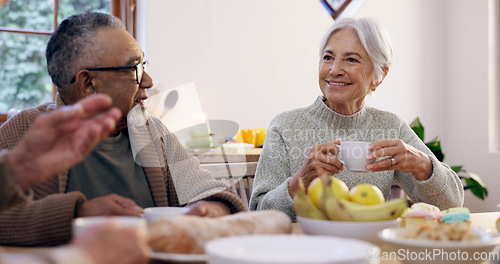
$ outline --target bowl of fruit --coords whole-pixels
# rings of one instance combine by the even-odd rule
[[[399,217],[408,207],[408,201],[403,198],[390,200],[386,202],[379,188],[370,184],[361,184],[349,189],[343,181],[333,176],[324,176],[314,180],[308,187],[307,192],[303,183],[299,181],[299,188],[293,200],[294,209],[297,215],[297,221],[303,233],[310,235],[324,235],[351,238],[363,240],[377,244],[381,242],[378,237],[378,232],[387,228],[393,228],[398,226]]]

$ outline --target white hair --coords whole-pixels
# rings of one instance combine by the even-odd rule
[[[334,33],[340,30],[348,28],[353,30],[358,36],[362,45],[369,55],[373,65],[374,71],[374,81],[377,83],[381,81],[384,75],[384,68],[391,66],[393,59],[393,54],[391,41],[385,29],[381,25],[371,18],[362,18],[358,19],[348,18],[342,18],[335,21],[333,25],[328,30],[321,41],[320,48],[320,58],[321,58],[328,41]]]

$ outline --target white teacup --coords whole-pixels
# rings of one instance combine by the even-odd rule
[[[107,223],[117,223],[124,227],[136,227],[146,234],[147,232],[147,223],[145,219],[139,217],[129,216],[96,216],[94,217],[82,217],[74,219],[72,223],[73,233],[73,238],[79,237],[86,232],[89,228]]]
[[[148,207],[150,208],[145,208],[144,211],[143,216],[149,223],[154,221],[157,219],[171,215],[179,215],[187,213],[190,209],[191,208],[183,207]]]
[[[372,162],[367,159],[367,154],[370,153],[369,146],[370,142],[354,141],[343,141],[339,147],[341,156],[341,161],[344,165],[349,171],[358,172],[368,172],[367,165]]]

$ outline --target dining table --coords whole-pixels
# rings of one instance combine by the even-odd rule
[[[500,217],[500,212],[483,212],[481,213],[472,213],[470,217],[471,225],[474,226],[478,226],[487,229],[493,233],[498,233],[496,226],[496,222]],[[390,245],[380,240],[376,245],[376,246],[380,248],[381,256],[387,255],[398,250],[393,248]],[[378,263],[381,264],[405,264],[405,262],[397,259],[385,259],[381,258]],[[292,235],[304,235],[298,223],[292,223]],[[171,262],[163,260],[157,259],[152,259],[150,264],[180,264],[184,262]],[[485,261],[480,264],[500,264],[500,261]],[[184,264],[195,264],[193,263],[201,264],[205,262],[196,262],[190,263],[185,261]],[[496,246],[495,252],[500,250],[500,246]]]
[[[474,226],[478,226],[489,230],[493,233],[498,233],[496,226],[496,222],[500,217],[500,212],[482,212],[480,213],[472,213],[470,217],[471,225]],[[4,247],[0,247],[0,252],[7,253],[24,253],[43,252],[52,249],[47,247],[41,247],[37,248],[29,247],[11,247],[8,246]],[[204,261],[173,261],[152,257],[149,264],[204,264]],[[376,244],[380,249],[382,253],[387,253],[396,250],[389,245],[382,241]],[[404,262],[396,259],[381,259],[378,264],[404,264]],[[292,223],[292,235],[304,235],[298,223]],[[500,261],[496,260],[492,261],[485,261],[480,264],[500,264]],[[499,245],[494,249],[496,251],[500,250]],[[71,259],[67,261],[71,264]]]

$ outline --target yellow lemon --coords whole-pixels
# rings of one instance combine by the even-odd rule
[[[349,189],[345,183],[340,179],[333,176],[329,176],[332,182],[330,186],[334,193],[337,198],[348,200],[349,198]],[[323,191],[323,184],[321,178],[317,176],[310,184],[307,189],[308,195],[315,205],[319,208],[319,199],[320,195]]]
[[[381,204],[385,202],[384,196],[381,191],[378,187],[371,184],[360,184],[353,187],[349,192],[349,199],[354,202],[359,204],[368,205],[372,205]]]
[[[258,129],[254,129],[256,134],[256,138],[255,147],[258,148],[258,147],[263,145],[264,143],[267,132],[267,129],[259,128]]]

